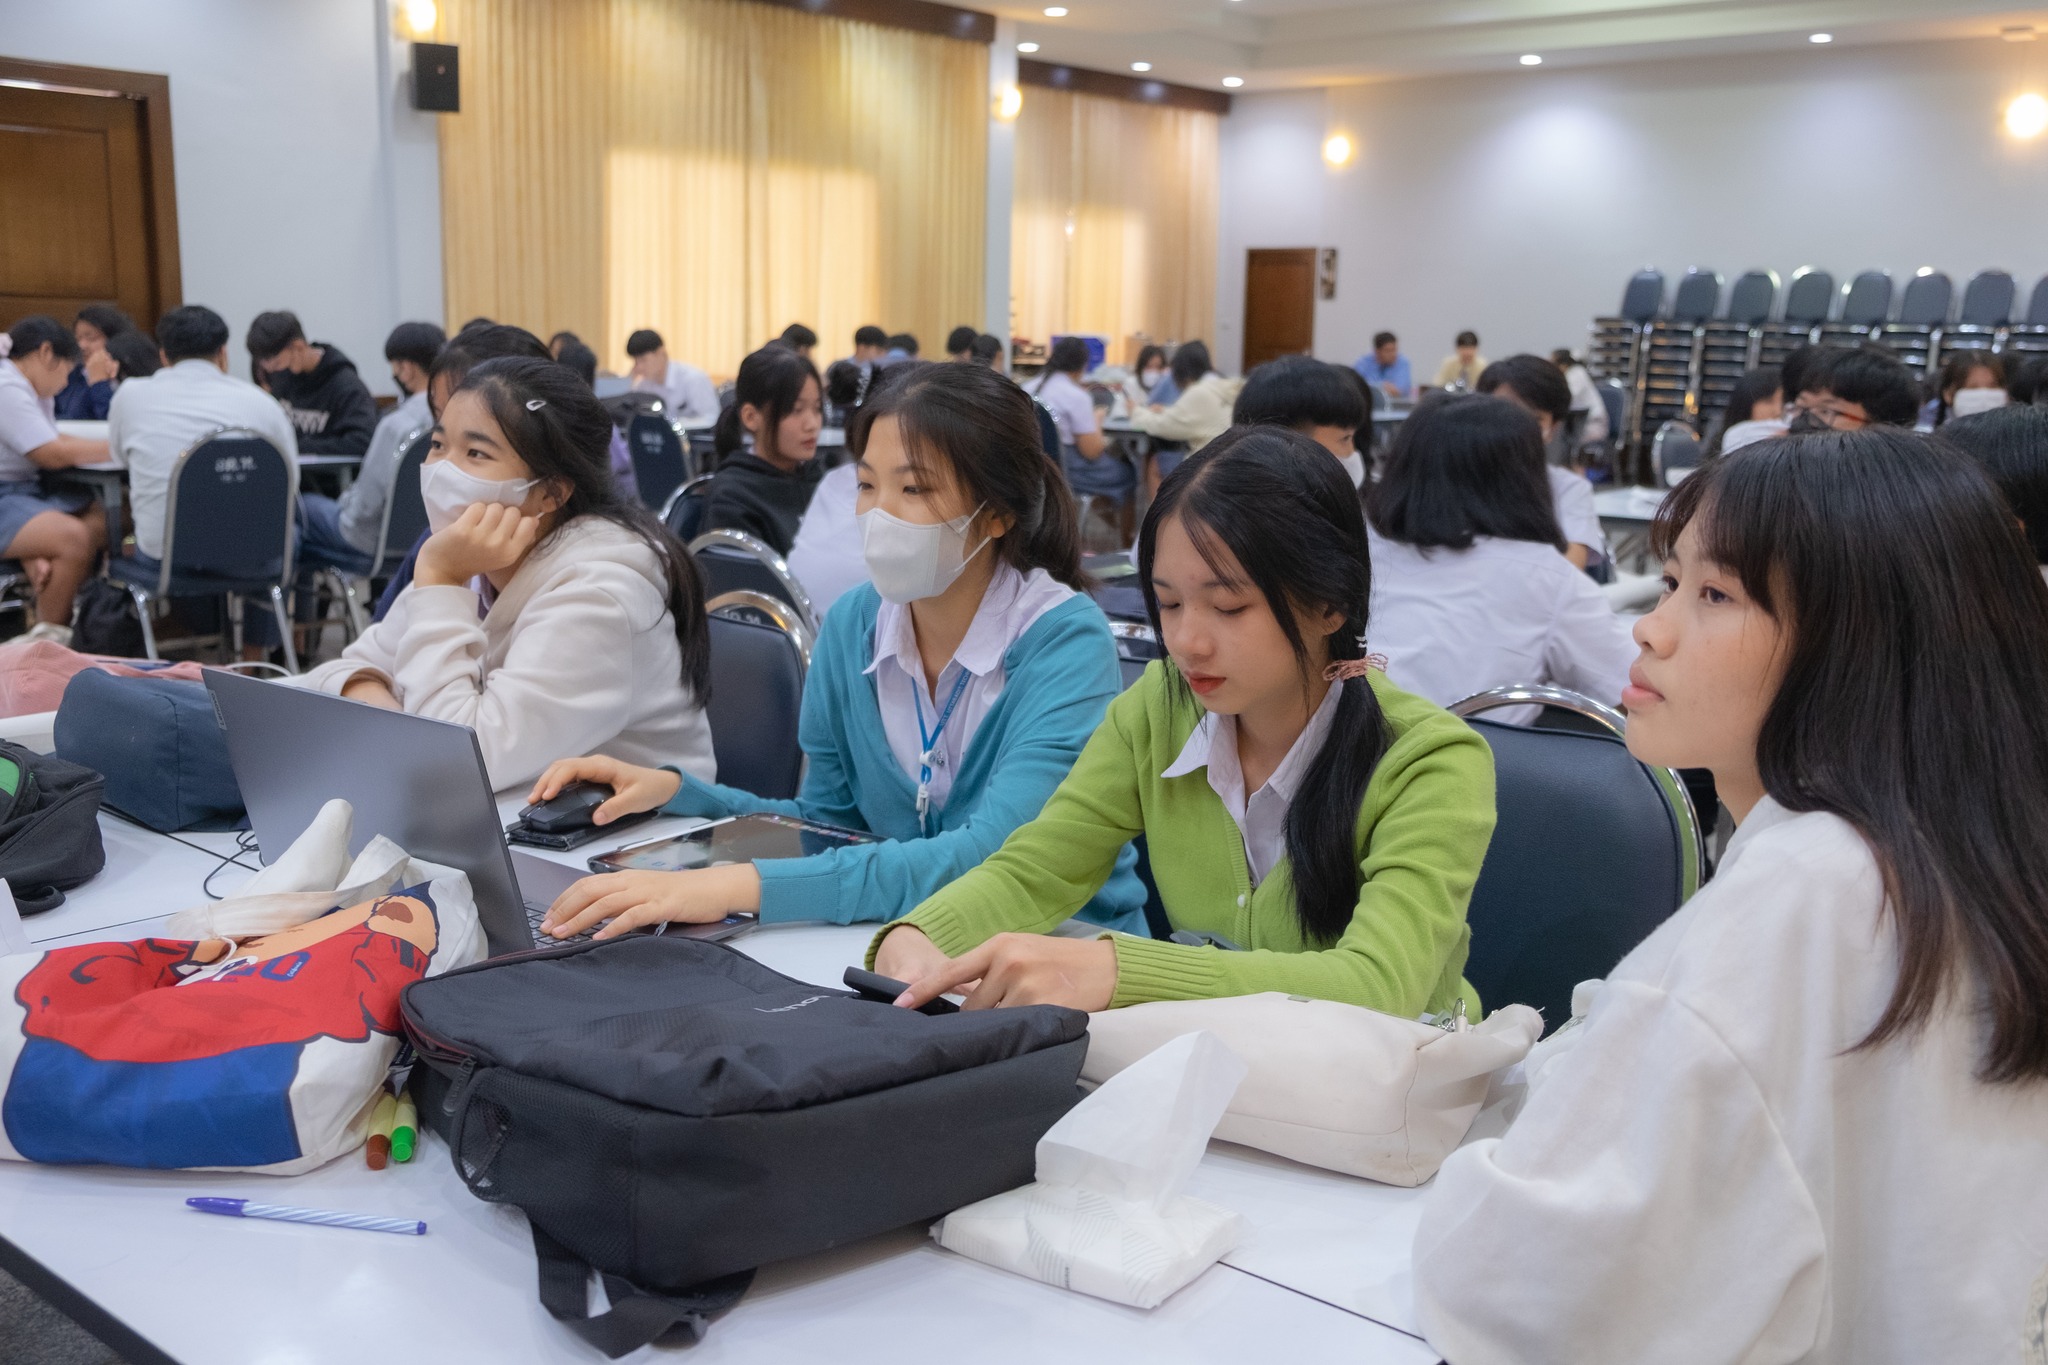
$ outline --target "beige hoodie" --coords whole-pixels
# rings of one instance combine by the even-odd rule
[[[1211,372],[1181,394],[1175,403],[1158,413],[1143,407],[1131,413],[1131,424],[1158,439],[1187,442],[1191,453],[1199,450],[1231,425],[1232,407],[1244,381]]]
[[[710,731],[702,706],[686,689],[660,561],[639,536],[608,520],[588,516],[567,523],[533,551],[483,616],[477,593],[467,586],[412,586],[400,594],[387,616],[333,660],[294,680],[300,685],[334,694],[364,673],[386,681],[408,713],[464,724],[474,729],[494,788],[501,790],[528,781],[555,759],[597,752],[647,767],[671,764],[708,781],[716,779]]]

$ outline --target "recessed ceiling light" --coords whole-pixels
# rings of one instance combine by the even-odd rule
[[[1024,53],[1034,53],[1040,50],[1040,45],[1035,42],[1022,42],[1017,45],[1017,51]]]
[[[2008,131],[2015,137],[2029,139],[2039,135],[2048,127],[2048,102],[2039,93],[2024,93],[2015,98],[2007,107],[2005,120]]]
[[[1244,82],[1243,77],[1233,76],[1227,76],[1222,79],[1221,84],[1228,88],[1237,88],[1243,86]]]
[[[1539,54],[1523,54],[1519,59],[1520,64],[1526,66],[1536,66],[1541,64],[1543,60]]]
[[[1149,72],[1152,68],[1151,63],[1144,61],[1136,61],[1131,63],[1130,69],[1136,72]]]
[[[1067,8],[1059,6],[1046,7],[1043,11],[1044,16],[1050,18],[1059,18],[1066,17],[1068,13]]]
[[[1350,137],[1342,133],[1331,134],[1323,146],[1323,158],[1332,166],[1341,167],[1350,161],[1354,152],[1354,145]]]
[[[1815,44],[1827,44],[1833,42],[1833,34],[1822,32],[1820,33],[1814,33],[1809,36],[1809,42]]]

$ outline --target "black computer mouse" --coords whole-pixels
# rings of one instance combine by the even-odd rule
[[[566,786],[551,799],[527,806],[521,811],[521,818],[533,829],[543,833],[559,834],[590,827],[596,808],[614,794],[612,787],[594,782],[576,781]]]

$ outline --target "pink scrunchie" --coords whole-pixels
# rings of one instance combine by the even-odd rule
[[[1385,672],[1387,662],[1384,655],[1369,654],[1360,658],[1336,661],[1330,664],[1324,671],[1324,680],[1333,683],[1356,678],[1364,678],[1372,671]]]

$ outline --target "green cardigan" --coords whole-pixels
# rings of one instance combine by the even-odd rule
[[[1461,977],[1470,939],[1465,913],[1495,822],[1492,753],[1479,734],[1431,702],[1398,689],[1377,672],[1369,676],[1393,737],[1364,792],[1354,837],[1362,885],[1351,924],[1328,948],[1312,949],[1297,926],[1289,865],[1284,858],[1254,890],[1239,830],[1201,769],[1170,780],[1159,775],[1175,761],[1202,715],[1199,707],[1177,699],[1167,664],[1155,661],[1137,683],[1117,699],[1038,818],[1016,829],[986,861],[932,895],[905,918],[949,956],[958,956],[1000,932],[1046,932],[1084,906],[1114,869],[1119,849],[1142,832],[1167,915],[1176,928],[1216,933],[1247,949],[1239,952],[1112,934],[1119,974],[1111,1006],[1278,991],[1356,1004],[1405,1017],[1446,1010],[1463,994],[1471,1017],[1478,1018],[1476,995]],[[866,955],[871,967],[880,933]]]

